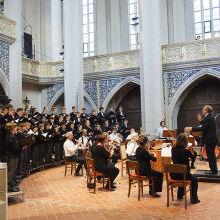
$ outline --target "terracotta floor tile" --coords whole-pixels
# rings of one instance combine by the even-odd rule
[[[117,189],[113,193],[102,189],[102,184],[98,184],[96,194],[94,194],[86,188],[86,178],[80,177],[69,176],[64,177],[64,167],[58,167],[36,173],[23,180],[20,186],[24,192],[24,202],[9,206],[9,219],[12,220],[37,220],[41,219],[46,220],[72,220],[77,219],[84,220],[89,220],[93,219],[98,220],[112,219],[117,220],[129,219],[140,220],[144,219],[151,220],[198,220],[215,220],[219,219],[220,213],[220,183],[199,183],[199,197],[202,203],[195,205],[189,204],[187,211],[184,208],[184,202],[175,201],[170,203],[170,207],[166,208],[166,186],[164,181],[162,196],[159,199],[151,198],[148,193],[148,188],[144,188],[144,195],[139,202],[137,199],[137,187],[132,186],[130,199],[127,196],[128,185],[126,176],[117,178]],[[208,169],[208,165],[197,161],[196,166],[200,169]],[[173,194],[176,196],[176,192]]]

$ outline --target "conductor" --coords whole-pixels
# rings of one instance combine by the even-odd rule
[[[215,155],[215,147],[218,141],[217,142],[216,131],[216,124],[215,119],[212,115],[212,107],[208,105],[205,105],[203,108],[202,113],[204,116],[203,120],[201,116],[202,115],[198,115],[198,119],[200,122],[200,126],[196,127],[189,127],[190,131],[195,132],[202,132],[202,142],[205,146],[206,144],[206,150],[209,163],[209,166],[211,171],[207,171],[206,174],[216,174],[218,173],[216,156]]]

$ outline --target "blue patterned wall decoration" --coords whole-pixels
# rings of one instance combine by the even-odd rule
[[[56,84],[48,88],[47,89],[47,102],[49,105],[50,102],[59,90],[61,90],[64,86],[64,84]]]
[[[97,107],[98,103],[97,90],[97,81],[93,80],[91,81],[84,81],[83,86],[84,91],[87,93],[94,102],[96,105]]]
[[[0,42],[0,68],[3,73],[4,73],[7,78],[8,80],[9,78],[9,43],[8,43],[1,41]]]
[[[101,103],[100,104],[102,105],[105,99],[111,90],[118,84],[126,78],[111,78],[113,79],[100,80],[100,99]]]
[[[165,89],[166,91],[165,85],[166,87],[165,82],[165,73],[162,73],[162,85],[163,89],[162,87],[163,95],[163,103],[165,106],[166,102],[166,96]]]
[[[183,71],[177,72],[173,72],[165,73],[169,76],[167,78],[168,92],[168,104],[170,104],[172,98],[179,87],[188,79],[196,73],[200,71],[200,69],[195,70]]]

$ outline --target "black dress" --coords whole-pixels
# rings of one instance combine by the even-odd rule
[[[119,172],[119,169],[115,167],[110,163],[108,161],[110,154],[103,146],[96,145],[94,144],[92,148],[92,158],[94,159],[95,165],[95,170],[103,173],[105,177],[110,177],[111,181],[111,185],[113,186],[113,183]]]
[[[189,158],[190,158],[194,157],[191,152],[187,149],[183,147],[179,146],[176,146],[172,148],[172,158],[173,164],[182,164],[187,166],[187,172],[186,179],[191,181],[192,187],[192,202],[198,201],[197,191],[198,189],[198,181],[197,177],[196,177],[190,173]],[[184,188],[180,187],[178,189],[177,197],[178,199],[182,199],[184,194]],[[182,174],[172,174],[171,172],[171,178],[175,180],[182,180],[183,178]]]
[[[156,157],[152,156],[144,147],[138,147],[136,151],[136,160],[138,161],[139,165],[139,169],[140,175],[149,177],[152,176],[153,176],[154,180],[154,186],[155,192],[162,192],[163,174],[163,173],[156,171],[152,169],[151,170],[151,166],[150,162],[151,160],[155,162],[156,162]],[[150,193],[152,193],[152,188],[150,185]],[[151,184],[151,181],[150,182]]]

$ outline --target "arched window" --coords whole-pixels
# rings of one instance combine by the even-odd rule
[[[128,0],[128,6],[129,24],[129,36],[130,48],[131,50],[138,49],[139,47],[139,19],[138,4],[138,0]]]
[[[220,4],[220,0],[194,0],[194,11],[195,31],[195,35],[196,39],[199,36],[204,39],[210,38],[213,37],[219,37],[220,35],[220,10],[219,6]]]
[[[94,19],[94,1],[96,0],[82,0],[83,2],[83,51],[84,57],[93,56],[95,55],[95,39],[94,30],[95,26]]]

